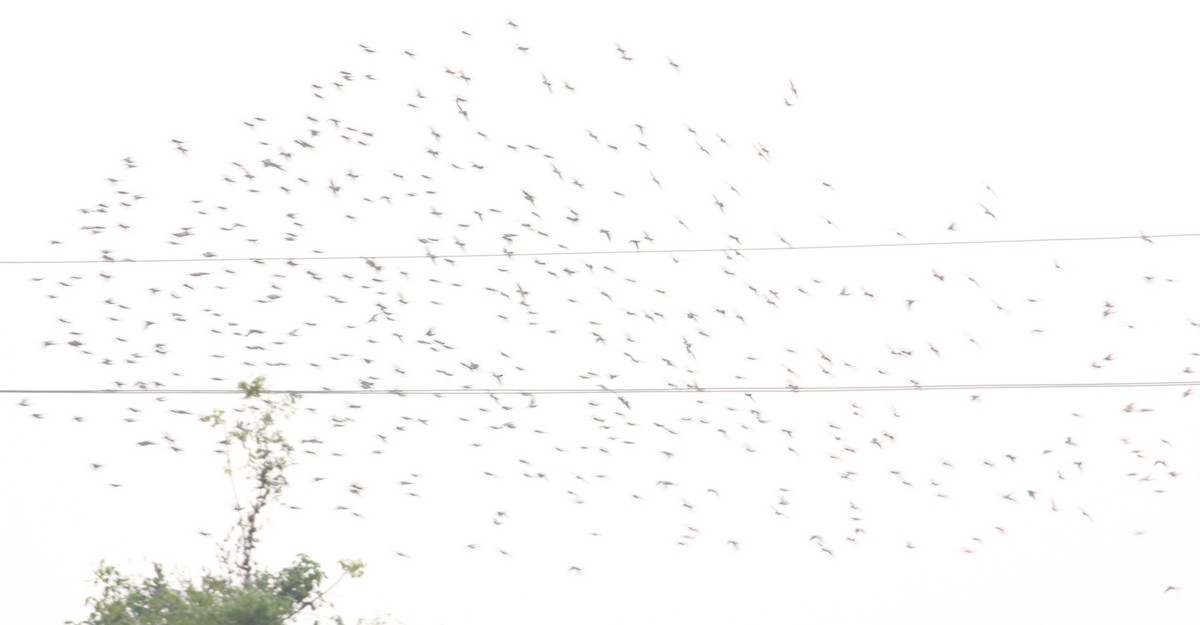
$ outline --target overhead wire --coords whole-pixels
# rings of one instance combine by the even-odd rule
[[[587,394],[693,394],[716,393],[823,393],[846,392],[910,392],[964,390],[1034,390],[1169,387],[1200,386],[1200,380],[1167,380],[1163,381],[1102,382],[1008,383],[972,384],[927,384],[843,386],[713,386],[597,388],[434,388],[388,389],[263,389],[260,394],[331,395],[566,395]],[[0,389],[0,394],[173,395],[218,395],[245,394],[244,389],[219,389],[119,388],[115,389]]]
[[[486,253],[436,253],[389,255],[299,255],[293,256],[233,257],[209,256],[182,258],[122,258],[80,259],[0,260],[0,265],[133,264],[151,264],[209,262],[257,262],[401,260],[416,260],[500,258],[574,256],[690,254],[713,253],[772,252],[900,248],[943,246],[994,245],[1073,242],[1092,242],[1134,240],[1143,240],[1151,243],[1156,239],[1200,237],[1200,233],[1167,233],[1163,234],[1148,234],[1081,237],[1058,237],[1015,239],[978,239],[958,241],[915,241],[872,243],[826,244],[747,247],[726,247],[614,250],[551,250],[536,252],[505,251]]]

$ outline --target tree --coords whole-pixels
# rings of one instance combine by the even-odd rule
[[[134,579],[120,572],[116,567],[101,562],[95,576],[100,595],[87,600],[92,612],[86,620],[67,625],[284,625],[329,604],[325,595],[346,577],[357,578],[363,574],[364,564],[356,560],[341,560],[341,575],[325,588],[320,587],[327,577],[318,563],[301,553],[291,565],[276,571],[262,570],[253,559],[262,528],[262,511],[271,503],[279,500],[287,484],[285,470],[293,464],[293,450],[277,423],[291,414],[299,397],[290,393],[280,400],[265,396],[265,378],[259,377],[252,381],[239,383],[250,417],[228,422],[219,409],[201,420],[225,432],[226,472],[230,477],[239,518],[219,553],[222,572],[205,572],[199,580],[169,579],[160,563],[153,564],[153,575]],[[238,502],[232,450],[236,441],[246,462],[242,467],[253,484],[253,498],[247,507]],[[339,625],[344,621],[335,615],[330,621]]]

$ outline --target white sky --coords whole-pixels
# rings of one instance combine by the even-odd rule
[[[762,1],[719,9],[614,1],[590,13],[546,3],[209,3],[187,11],[157,3],[27,2],[2,21],[5,227],[0,229],[0,260],[356,255],[378,259],[378,273],[362,260],[0,266],[6,305],[0,371],[3,389],[77,389],[159,382],[173,389],[224,388],[263,373],[274,389],[437,388],[511,388],[757,387],[1186,381],[1200,365],[1200,263],[1193,238],[760,252],[402,260],[382,256],[502,252],[507,233],[516,252],[682,249],[800,245],[987,240],[1200,233],[1194,173],[1200,164],[1197,16],[1185,3],[803,3],[785,11]],[[337,613],[412,623],[1194,623],[1200,607],[1197,399],[1168,387],[681,395],[606,395],[472,396],[306,395],[288,430],[302,448],[285,508],[272,512],[261,555],[272,566],[306,551],[335,572],[338,558],[363,558],[368,575],[336,589]],[[158,560],[186,574],[214,564],[214,542],[234,520],[214,433],[194,417],[237,404],[235,396],[29,395],[0,395],[0,485],[7,505],[0,519],[0,622],[30,623],[82,618],[92,570],[102,558],[137,571]]]

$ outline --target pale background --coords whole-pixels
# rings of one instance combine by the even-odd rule
[[[649,249],[775,246],[880,243],[919,242],[1197,233],[1197,17],[1186,3],[801,3],[794,6],[605,2],[587,11],[551,3],[206,3],[187,9],[156,3],[43,2],[9,11],[0,29],[5,71],[1,260],[164,258],[422,254],[501,251],[503,233],[517,233],[515,251]],[[1181,387],[680,395],[597,395],[469,397],[307,395],[290,427],[301,450],[286,508],[271,513],[261,556],[276,567],[305,551],[334,571],[338,558],[363,558],[368,574],[333,593],[338,613],[410,623],[1193,623],[1200,612],[1200,498],[1196,407]],[[355,389],[372,374],[379,388],[495,388],[494,370],[507,388],[822,386],[1196,381],[1200,309],[1194,238],[763,252],[588,257],[381,261],[379,274],[361,262],[0,265],[5,311],[0,378],[4,389],[81,389],[157,381],[178,389],[226,388],[260,373],[281,389]],[[6,393],[0,429],[0,622],[45,624],[83,617],[91,572],[101,559],[141,572],[157,560],[186,575],[213,564],[214,543],[234,519],[214,435],[195,416],[237,404],[235,396],[83,396]],[[329,119],[372,133],[369,147],[343,140]],[[415,342],[430,328],[456,350],[435,352]],[[369,326],[377,301],[392,308],[395,321]],[[316,152],[292,143],[320,128]],[[454,97],[467,98],[470,122],[455,113]],[[118,189],[146,197],[126,209]],[[780,293],[771,306],[747,287]],[[246,182],[232,160],[258,177]]]

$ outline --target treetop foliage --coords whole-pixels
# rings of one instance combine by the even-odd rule
[[[223,428],[226,435],[226,472],[230,477],[239,518],[230,537],[234,546],[221,552],[222,573],[205,572],[198,580],[168,578],[161,563],[154,563],[151,576],[133,579],[113,566],[102,562],[94,575],[101,594],[86,601],[92,610],[87,619],[66,625],[285,625],[328,604],[325,595],[344,578],[361,578],[365,566],[360,560],[340,560],[341,575],[323,590],[320,585],[327,579],[319,563],[301,553],[292,564],[275,572],[259,569],[253,557],[263,523],[261,514],[268,504],[279,500],[288,483],[284,471],[293,464],[293,449],[277,424],[276,416],[289,416],[299,396],[289,395],[281,400],[263,398],[265,377],[238,384],[248,405],[250,417],[227,422],[224,411],[215,411],[201,419],[215,428]],[[230,447],[235,440],[240,445],[246,462],[242,467],[253,486],[253,498],[247,507],[238,502]],[[333,615],[328,623],[342,625],[342,618]]]

